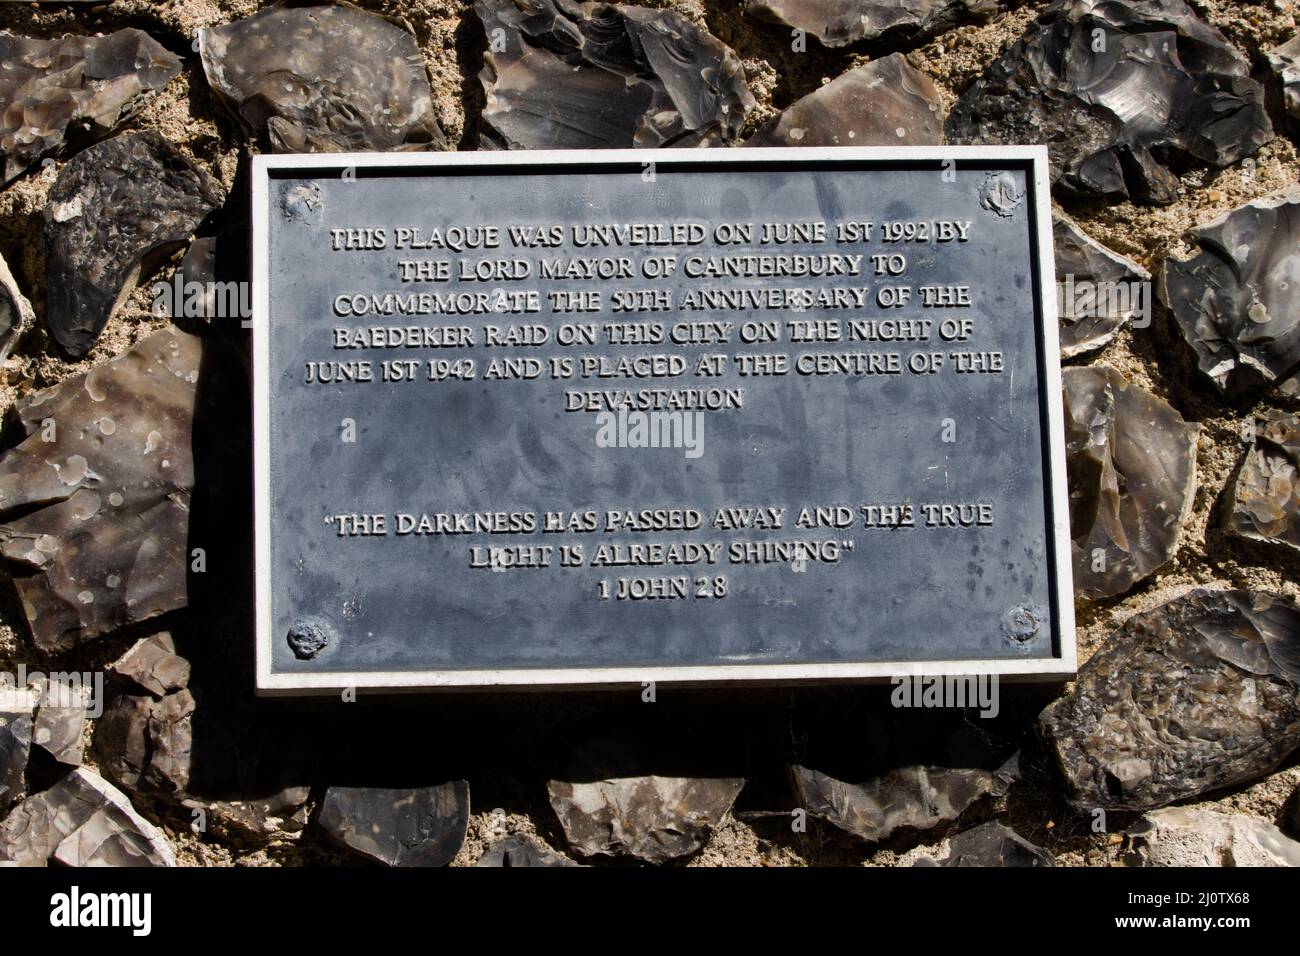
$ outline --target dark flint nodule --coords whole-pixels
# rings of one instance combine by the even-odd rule
[[[1009,788],[1019,775],[1018,760],[1014,757],[997,769],[914,765],[893,768],[879,775],[854,782],[842,780],[820,770],[798,764],[791,767],[799,802],[809,813],[869,842],[878,842],[901,832],[923,832],[957,820],[969,810],[981,804],[996,807],[1004,804]]]
[[[19,289],[16,281],[5,260],[0,255],[0,363],[6,358],[13,347],[34,321],[34,314],[31,305]]]
[[[946,132],[952,143],[1049,143],[1054,193],[1158,204],[1170,204],[1179,197],[1178,173],[1186,166],[1202,165],[1221,169],[1254,154],[1272,135],[1261,85],[1249,77],[1249,66],[1218,30],[1206,24],[1181,0],[1145,0],[1126,4],[1097,0],[1058,0],[962,94],[947,119]]]
[[[1135,262],[1117,254],[1090,237],[1071,221],[1059,215],[1052,220],[1057,283],[1062,292],[1058,299],[1060,350],[1062,359],[1073,358],[1101,348],[1110,343],[1125,326],[1136,321],[1147,322],[1151,320],[1151,298],[1150,273]],[[1140,294],[1145,315],[1140,314],[1135,296]],[[1089,299],[1084,298],[1085,283],[1092,294]],[[1127,299],[1117,294],[1121,290],[1128,295]]]
[[[7,185],[42,158],[58,154],[70,133],[89,139],[101,139],[140,110],[148,99],[180,73],[181,61],[139,29],[125,29],[100,37],[67,36],[52,41],[0,33],[0,161],[3,165],[3,184]]]
[[[30,754],[33,725],[32,701],[25,690],[9,690],[0,686],[0,812],[22,798],[26,789],[26,769]]]
[[[827,47],[840,47],[862,40],[906,38],[915,41],[941,33],[959,24],[985,21],[1010,5],[999,0],[745,0],[745,13],[767,21],[807,32]]]
[[[724,752],[729,743],[704,739],[702,732],[694,735],[688,745],[670,745],[663,731],[645,734],[629,725],[623,733],[604,733],[579,740],[571,750],[559,778],[546,781],[547,796],[571,849],[583,857],[602,856],[630,858],[658,865],[699,850],[730,811],[746,780],[741,776],[724,776],[712,754]]]
[[[162,831],[138,814],[125,794],[91,771],[79,766],[50,788],[21,802],[0,824],[0,861],[9,861],[22,866],[45,866],[52,862],[67,866],[176,866],[175,856]]]
[[[1243,464],[1229,490],[1225,527],[1232,534],[1248,539],[1285,546],[1300,552],[1300,417],[1270,408],[1253,421],[1254,439]]]
[[[931,79],[910,66],[901,54],[893,54],[849,71],[792,104],[745,142],[745,146],[840,146],[937,145],[942,142],[942,121],[938,93]]]
[[[108,667],[110,671],[128,680],[137,687],[159,698],[186,686],[190,676],[190,663],[177,654],[175,644],[170,633],[165,631],[139,640],[125,653]]]
[[[167,329],[149,336],[124,355],[19,400],[14,411],[24,439],[0,459],[0,551],[9,565],[35,645],[47,652],[63,651],[95,637],[187,604],[189,504],[195,481],[192,448],[197,385],[204,348],[199,338]]]
[[[1177,411],[1155,395],[1129,382],[1121,373],[1104,365],[1063,370],[1066,448],[1075,594],[1094,600],[1118,595],[1166,565],[1175,555],[1180,530],[1190,514],[1195,490],[1197,426],[1184,421]]]
[[[1010,828],[994,820],[953,836],[949,842],[949,855],[938,864],[944,867],[1055,867],[1055,861],[1051,854],[1027,840]]]
[[[196,166],[158,132],[150,131],[122,134],[83,151],[64,167],[50,192],[43,217],[47,260],[47,326],[58,343],[73,357],[83,356],[91,349],[106,323],[135,285],[188,243],[198,225],[222,202],[219,183]]]
[[[345,787],[330,786],[324,794],[316,823],[331,839],[343,847],[374,862],[393,867],[435,867],[447,865],[455,858],[466,837],[470,808],[468,783],[462,779],[435,786],[412,788]]]
[[[430,86],[421,54],[409,24],[346,6],[323,5],[307,7],[272,6],[240,21],[199,31],[204,73],[219,102],[259,145],[274,152],[323,152],[445,149],[447,143],[434,115]]]
[[[1190,232],[1200,250],[1188,260],[1166,259],[1158,281],[1157,295],[1173,314],[1177,327],[1197,358],[1198,367],[1220,392],[1232,397],[1274,388],[1296,372],[1300,359],[1300,292],[1295,286],[1300,278],[1300,189],[1249,202]]]
[[[717,145],[734,141],[755,102],[746,85],[741,63],[732,50],[706,31],[671,11],[566,0],[477,0],[475,8],[489,41],[479,77],[486,95],[480,134],[482,148],[528,149],[649,147]]]
[[[1080,670],[1073,692],[1049,705],[1040,716],[1040,728],[1059,765],[1071,802],[1081,808],[1151,809],[1257,779],[1274,771],[1300,744],[1300,607],[1287,598],[1265,592],[1195,590],[1128,619]]]
[[[1278,93],[1289,130],[1293,136],[1300,135],[1300,35],[1267,52],[1266,57],[1272,75],[1271,80]]]
[[[512,835],[495,842],[480,858],[474,866],[485,868],[493,867],[512,868],[556,868],[579,867],[583,865],[560,854],[543,845],[534,838],[526,835]]]

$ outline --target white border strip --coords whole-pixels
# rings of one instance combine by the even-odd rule
[[[255,536],[256,680],[260,695],[325,694],[346,689],[404,691],[447,689],[611,688],[652,682],[679,685],[706,685],[727,682],[790,684],[884,681],[892,677],[994,674],[1014,680],[1064,680],[1074,678],[1077,666],[1056,297],[1047,148],[1043,146],[948,146],[940,147],[888,147],[522,151],[425,153],[354,153],[255,155],[252,162],[252,202]],[[269,347],[268,185],[272,171],[353,168],[466,168],[478,172],[495,168],[611,165],[629,169],[718,162],[731,164],[903,162],[932,163],[950,160],[1029,162],[1035,191],[1038,259],[1037,285],[1041,349],[1039,364],[1048,428],[1047,489],[1051,498],[1052,540],[1059,656],[1048,658],[920,662],[768,663],[678,666],[338,672],[277,674],[272,672],[270,462],[270,371],[265,360]]]

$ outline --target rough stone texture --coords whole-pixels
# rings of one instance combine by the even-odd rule
[[[30,753],[31,737],[31,720],[30,716],[10,715],[0,712],[0,811],[19,800],[25,792],[25,772]]]
[[[42,158],[58,154],[68,137],[100,139],[139,111],[146,101],[180,73],[181,61],[140,29],[124,29],[101,37],[70,36],[49,40],[0,33],[0,159],[3,163],[3,180],[6,186]]]
[[[68,683],[47,679],[43,682],[31,743],[44,751],[57,762],[70,766],[80,766],[83,758],[83,735],[86,725],[89,688],[83,690]]]
[[[262,147],[277,152],[313,152],[445,149],[445,139],[434,115],[428,77],[416,42],[406,21],[386,18],[347,6],[322,5],[309,7],[271,7],[243,20],[199,31],[203,70],[218,101]]]
[[[904,830],[924,831],[957,820],[963,813],[982,800],[997,801],[1004,797],[1019,773],[1015,757],[1006,764],[992,771],[979,768],[910,766],[891,770],[879,777],[859,783],[846,783],[820,771],[796,765],[794,775],[799,805],[811,813],[867,841],[878,841]]]
[[[938,145],[943,141],[941,106],[933,82],[910,66],[901,54],[894,54],[849,71],[792,104],[745,142],[745,146],[839,146]]]
[[[937,864],[944,867],[1055,867],[1055,861],[1050,853],[1027,840],[1005,825],[992,821],[955,835],[949,842],[949,855]]]
[[[1254,438],[1242,467],[1229,489],[1229,499],[1225,527],[1232,533],[1245,538],[1281,545],[1300,551],[1300,417],[1277,410],[1265,410],[1253,423]]]
[[[1290,839],[1275,826],[1263,820],[1241,814],[1229,814],[1188,807],[1178,807],[1154,811],[1143,816],[1137,825],[1127,831],[1128,846],[1124,855],[1125,862],[1132,866],[1178,866],[1231,867],[1300,866],[1300,842]]]
[[[1133,616],[1115,633],[1109,646],[1089,659],[1080,670],[1073,692],[1049,705],[1040,717],[1040,727],[1058,762],[1072,802],[1082,808],[1150,809],[1253,780],[1274,770],[1300,743],[1300,608],[1292,601],[1262,593],[1198,590]]]
[[[190,664],[186,659],[177,655],[174,641],[167,631],[141,639],[110,666],[109,670],[133,682],[136,686],[158,698],[185,687],[188,683],[190,672]]]
[[[175,856],[163,833],[137,813],[123,793],[86,768],[76,768],[48,790],[24,800],[0,824],[0,858],[29,866],[43,866],[52,860],[67,866],[175,866]]]
[[[744,784],[744,778],[690,778],[651,776],[575,781],[550,780],[547,784],[548,797],[572,848],[584,856],[602,855],[630,857],[653,863],[662,863],[697,851],[729,811]]]
[[[521,835],[513,835],[494,843],[476,862],[476,867],[533,867],[537,868],[578,867],[584,866],[545,846],[533,838]]]
[[[17,420],[25,439],[0,460],[0,554],[21,572],[14,579],[34,641],[45,651],[61,651],[122,626],[184,606],[187,596],[189,500],[194,480],[192,450],[193,420],[203,347],[199,338],[169,329],[150,336],[125,355],[28,397],[17,406]]]
[[[569,0],[476,0],[475,10],[490,41],[479,77],[486,96],[480,133],[482,148],[528,149],[710,146],[735,141],[753,102],[737,55],[708,32],[670,11]]]
[[[0,364],[6,358],[17,341],[34,322],[34,313],[31,305],[21,292],[13,275],[4,259],[0,255]]]
[[[1058,298],[1060,348],[1061,359],[1070,359],[1099,349],[1110,343],[1120,330],[1132,323],[1145,327],[1151,320],[1151,274],[1136,262],[1115,253],[1087,235],[1071,220],[1059,214],[1052,219]]]
[[[27,690],[7,688],[0,684],[0,812],[23,797],[26,785],[25,773],[30,754],[35,699]]]
[[[1282,109],[1285,113],[1288,126],[1292,135],[1300,135],[1300,36],[1296,36],[1287,42],[1267,52],[1267,61],[1272,72],[1272,77],[1280,96]]]
[[[98,144],[79,154],[63,168],[52,190],[44,214],[47,263],[47,297],[46,324],[54,338],[73,357],[88,352],[127,293],[188,242],[197,225],[221,203],[220,186],[157,132],[127,133]]]
[[[1130,383],[1120,372],[1105,366],[1063,369],[1066,446],[1075,594],[1094,599],[1116,596],[1167,564],[1175,554],[1179,532],[1192,506],[1196,481],[1196,429],[1160,398]]]
[[[197,705],[193,695],[186,689],[165,697],[151,706],[147,725],[150,759],[142,778],[143,784],[153,792],[165,794],[185,794],[190,781],[193,738],[192,719]]]
[[[745,12],[758,18],[806,32],[828,47],[840,47],[862,40],[875,40],[883,37],[917,39],[934,35],[962,23],[985,20],[1009,5],[998,0],[745,0]]]
[[[1128,4],[1097,0],[1058,0],[962,95],[946,120],[948,138],[957,143],[1050,143],[1054,191],[1159,204],[1175,202],[1179,191],[1176,169],[1194,162],[1221,169],[1257,152],[1271,136],[1262,87],[1249,77],[1248,64],[1217,30],[1200,20],[1182,0],[1140,0]]]
[[[185,689],[157,700],[150,697],[123,694],[113,699],[96,725],[94,746],[105,774],[116,783],[131,792],[151,796],[184,797],[189,783],[193,743],[193,717],[197,704],[189,690]]]
[[[244,800],[207,802],[195,800],[185,800],[185,807],[203,810],[207,815],[207,824],[212,832],[225,838],[243,843],[263,843],[273,838],[301,832],[308,823],[307,803],[311,790],[305,786],[285,787],[269,796]]]
[[[104,775],[118,785],[132,792],[140,790],[140,782],[150,763],[148,726],[154,702],[150,697],[124,694],[115,697],[106,705],[103,715],[95,722],[93,747]]]
[[[1200,251],[1188,260],[1166,259],[1158,281],[1158,295],[1172,312],[1181,333],[1195,353],[1199,368],[1219,390],[1231,395],[1272,387],[1295,372],[1300,362],[1300,312],[1295,286],[1300,282],[1300,189],[1248,203],[1191,231]]]
[[[459,780],[432,787],[409,788],[331,787],[325,792],[316,822],[330,838],[350,850],[375,862],[394,867],[425,867],[444,866],[456,856],[466,836],[469,814],[469,790],[467,782]]]

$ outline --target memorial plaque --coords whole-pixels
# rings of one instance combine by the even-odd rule
[[[1057,679],[1074,674],[1075,656],[1046,149],[1040,147],[911,149],[703,150],[260,156],[254,162],[258,687],[269,693],[388,688],[861,680],[897,675],[988,674]]]

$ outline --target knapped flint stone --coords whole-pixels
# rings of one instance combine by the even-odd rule
[[[18,402],[16,420],[26,438],[0,460],[0,555],[24,570],[13,577],[35,643],[45,651],[61,651],[120,627],[185,606],[187,595],[189,501],[194,481],[191,445],[202,344],[199,338],[167,328],[144,339],[124,355]]]
[[[1300,308],[1296,285],[1300,282],[1300,189],[1250,202],[1190,232],[1200,249],[1190,260],[1166,259],[1160,274],[1156,293],[1172,312],[1179,330],[1196,355],[1199,368],[1222,393],[1234,395],[1271,387],[1295,373],[1300,365]]]
[[[459,780],[436,786],[414,788],[330,787],[324,794],[316,822],[330,838],[342,846],[368,859],[391,867],[433,867],[446,865],[456,856],[466,836],[469,816],[469,790],[467,781]]]
[[[186,244],[201,221],[221,203],[220,186],[156,131],[123,134],[92,147],[77,155],[64,167],[51,190],[44,215],[47,262],[47,326],[58,343],[72,356],[82,356],[91,348],[114,311],[139,280],[149,275],[168,257]]]
[[[304,786],[291,786],[265,797],[208,802],[196,800],[185,800],[185,806],[194,809],[202,808],[208,815],[208,824],[211,831],[223,838],[243,842],[261,843],[277,837],[301,832],[307,824],[307,804],[311,788]]]
[[[1192,807],[1176,807],[1153,811],[1144,815],[1138,823],[1126,832],[1128,846],[1123,856],[1124,862],[1131,866],[1221,867],[1300,866],[1300,842],[1290,839],[1271,823],[1245,814],[1230,814]]]
[[[1080,670],[1072,693],[1050,704],[1040,716],[1040,727],[1067,783],[1069,800],[1080,808],[1152,809],[1224,788],[1240,785],[1272,772],[1300,743],[1300,608],[1285,598],[1263,592],[1196,590],[1130,618]]]
[[[1229,508],[1224,525],[1230,533],[1246,538],[1286,546],[1300,552],[1300,417],[1268,408],[1254,422],[1255,440],[1229,491]]]
[[[1155,395],[1129,382],[1120,372],[1105,366],[1063,369],[1066,446],[1075,593],[1094,600],[1118,595],[1169,563],[1176,551],[1179,533],[1191,510],[1195,493],[1197,426],[1184,421],[1177,411]]]
[[[507,867],[514,868],[523,867],[546,868],[579,867],[583,865],[545,846],[533,838],[525,835],[512,835],[498,841],[488,848],[476,863],[475,867]]]
[[[995,803],[1003,798],[1019,774],[1017,758],[1013,756],[1004,766],[992,771],[979,768],[910,766],[891,770],[879,777],[859,783],[846,783],[817,770],[797,765],[793,768],[797,794],[801,806],[811,814],[829,821],[839,828],[870,842],[883,840],[900,831],[923,831],[957,820],[964,812],[983,800]]]
[[[1300,35],[1267,52],[1266,57],[1276,85],[1281,95],[1281,101],[1292,135],[1300,135]]]
[[[548,799],[560,822],[570,846],[584,856],[606,855],[631,857],[651,863],[663,863],[697,851],[730,810],[746,781],[742,778],[688,778],[649,775],[588,781],[548,780]]]
[[[1096,350],[1110,343],[1122,328],[1134,320],[1149,322],[1151,304],[1150,273],[1134,261],[1117,254],[1092,238],[1067,218],[1056,214],[1053,218],[1053,233],[1057,285],[1063,291],[1075,290],[1069,302],[1063,298],[1058,302],[1060,350],[1062,359],[1070,359]],[[1081,300],[1080,283],[1088,283],[1094,293],[1100,288],[1127,288],[1131,295],[1141,282],[1141,300],[1107,296],[1100,300],[1094,295],[1091,306]],[[1141,317],[1133,306],[1145,303],[1146,315]]]
[[[70,766],[80,766],[83,758],[83,733],[86,727],[88,699],[67,682],[57,682],[47,678],[42,687],[32,735],[32,743],[48,754],[59,763]]]
[[[405,21],[387,18],[348,6],[323,5],[306,7],[274,6],[234,23],[203,29],[199,34],[202,64],[209,86],[246,133],[274,152],[322,152],[445,149],[446,141],[434,115],[430,84],[415,37]]]
[[[901,54],[893,54],[847,72],[792,104],[746,141],[745,146],[812,146],[939,145],[944,137],[937,89],[928,77],[912,68]]]
[[[98,764],[105,776],[121,787],[132,792],[139,792],[141,780],[150,763],[149,740],[149,719],[155,701],[151,697],[126,694],[120,694],[110,700],[94,727],[93,748],[98,759]]]
[[[153,792],[161,794],[185,794],[189,783],[193,743],[192,718],[197,704],[189,689],[169,695],[151,705],[147,726],[150,758],[142,779],[145,786]]]
[[[22,797],[25,792],[25,771],[29,760],[33,722],[34,699],[26,689],[13,689],[0,686],[0,811]]]
[[[1271,136],[1262,87],[1249,77],[1248,65],[1218,30],[1201,21],[1182,0],[1143,0],[1121,4],[1102,0],[1058,0],[1046,8],[1035,23],[963,93],[946,120],[947,137],[954,143],[1049,143],[1054,191],[1167,205],[1178,198],[1177,170],[1195,162],[1221,169],[1255,153]]]
[[[180,306],[173,304],[170,314],[174,317],[180,316],[191,317],[188,313],[197,307],[201,312],[196,316],[209,320],[219,317],[218,306],[213,286],[217,281],[217,262],[218,238],[214,236],[196,238],[190,245],[171,279],[173,289],[203,291],[203,294],[193,297],[184,293]]]
[[[122,693],[111,700],[95,727],[94,746],[105,774],[118,785],[132,792],[152,797],[184,797],[189,783],[193,743],[192,719],[196,706],[194,696],[186,689],[159,699]]]
[[[21,798],[25,790],[25,772],[30,754],[31,738],[31,717],[0,714],[0,810]]]
[[[1022,837],[1009,827],[993,820],[951,837],[949,843],[949,855],[938,863],[944,867],[1055,867],[1055,860],[1051,854]]]
[[[3,362],[19,339],[34,322],[34,314],[30,303],[22,294],[5,260],[0,255],[0,362]]]
[[[885,36],[918,39],[936,35],[963,23],[982,22],[1009,5],[998,0],[745,0],[745,12],[762,19],[809,33],[827,47],[839,47],[862,40],[874,40]]]
[[[67,866],[176,866],[175,855],[162,832],[138,814],[122,792],[84,767],[78,767],[49,789],[22,802],[0,824],[0,858],[28,866],[45,866],[52,860]]]
[[[70,133],[99,140],[141,109],[147,100],[180,73],[181,61],[139,29],[123,29],[102,37],[69,36],[51,41],[0,33],[0,158],[3,162],[3,182],[7,185],[44,157],[58,153]]]
[[[555,0],[476,0],[475,9],[489,40],[480,79],[486,96],[480,135],[482,148],[535,149],[711,146],[734,141],[755,102],[745,82],[740,61],[728,46],[674,12],[630,6]]]
[[[170,632],[162,632],[139,640],[109,667],[110,671],[131,681],[134,685],[158,698],[187,686],[190,675],[190,664],[186,659],[178,655]]]

